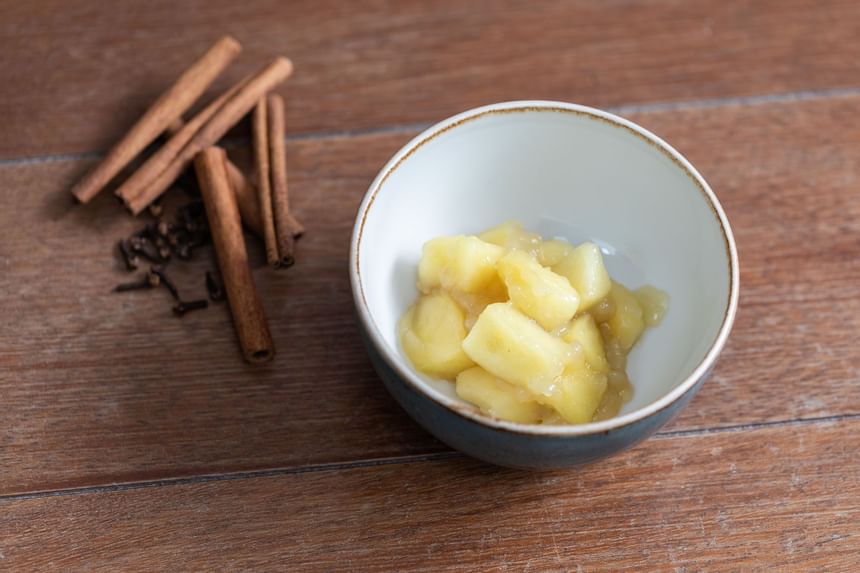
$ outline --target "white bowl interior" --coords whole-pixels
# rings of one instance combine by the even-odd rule
[[[418,294],[415,284],[422,245],[428,240],[443,235],[474,234],[512,218],[546,237],[562,237],[575,243],[590,239],[601,246],[611,276],[631,288],[651,284],[670,293],[670,308],[660,327],[648,330],[630,356],[628,370],[636,393],[621,414],[644,407],[670,392],[697,368],[715,341],[728,310],[731,286],[730,254],[719,218],[701,183],[667,147],[645,131],[601,113],[576,106],[511,106],[501,110],[468,112],[420,135],[383,171],[371,189],[376,189],[359,234],[357,268],[362,291],[378,333],[403,370],[414,371],[401,351],[396,334],[396,323]],[[451,384],[418,376],[432,394],[443,394],[458,400]]]

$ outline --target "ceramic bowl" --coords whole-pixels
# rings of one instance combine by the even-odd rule
[[[469,455],[499,465],[526,468],[565,467],[605,457],[645,439],[681,410],[704,382],[725,343],[736,312],[739,285],[737,253],[730,227],[719,201],[703,178],[682,155],[649,131],[610,113],[574,104],[540,101],[520,101],[492,105],[461,113],[430,128],[402,147],[377,175],[360,206],[353,233],[350,257],[351,284],[359,323],[371,360],[388,390],[412,418],[441,441]],[[397,343],[396,322],[416,299],[417,267],[423,243],[438,236],[476,233],[511,219],[546,237],[561,237],[575,243],[590,239],[601,247],[610,274],[631,289],[648,283],[668,292],[671,304],[662,324],[646,332],[629,357],[628,371],[636,393],[615,419],[580,425],[525,425],[492,418],[458,398],[450,382],[431,379],[415,371]]]

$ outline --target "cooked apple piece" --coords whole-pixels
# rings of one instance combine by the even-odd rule
[[[588,365],[597,372],[607,372],[609,368],[607,361],[601,334],[591,314],[585,313],[573,320],[564,334],[563,339],[567,342],[573,343],[574,342],[578,343],[581,347]]]
[[[614,337],[611,329],[608,324],[604,323],[601,328],[603,335],[606,358],[610,371],[625,371],[627,367],[627,362],[628,350],[623,347],[620,340]]]
[[[474,364],[461,348],[467,333],[464,324],[464,311],[446,294],[438,293],[422,296],[414,306],[409,309],[399,323],[399,329],[402,346],[406,354],[418,370],[432,376],[451,379],[463,370],[470,367]]]
[[[505,249],[493,244],[485,242],[473,236],[454,236],[434,239],[424,244],[422,257],[419,264],[419,289],[426,293],[437,287],[471,293],[500,288],[500,282],[495,269],[495,264],[505,253]]]
[[[612,418],[617,416],[625,402],[623,394],[616,391],[609,387],[604,393],[600,403],[593,417],[593,421],[600,421]]]
[[[668,309],[668,293],[649,285],[641,287],[633,292],[634,295],[642,308],[645,324],[649,327],[658,325],[662,320]]]
[[[543,415],[543,408],[532,397],[526,389],[516,386],[502,380],[479,367],[474,367],[463,371],[456,377],[456,392],[463,399],[479,407],[482,412],[494,417],[521,423],[536,423],[540,421]]]
[[[537,257],[540,264],[546,267],[551,267],[557,264],[573,251],[573,246],[569,243],[565,241],[557,239],[542,241],[537,248]]]
[[[487,371],[508,382],[530,390],[534,393],[547,395],[552,392],[555,378],[561,374],[570,358],[570,346],[544,330],[535,322],[508,303],[495,303],[486,307],[463,342],[463,349],[472,360]]]
[[[522,251],[512,250],[498,261],[497,270],[506,287],[510,299],[517,308],[535,320],[547,330],[553,330],[569,321],[576,313],[579,303],[579,295],[565,278],[540,265],[536,260]]]
[[[624,350],[629,350],[639,338],[645,327],[642,309],[634,295],[624,286],[613,281],[609,295],[615,310],[611,318],[606,322],[612,337],[618,340]]]
[[[602,299],[590,307],[588,312],[598,324],[607,322],[611,318],[616,309],[612,306],[612,302],[608,296],[607,296]]]
[[[502,247],[507,250],[516,249],[526,251],[532,253],[539,247],[541,240],[539,235],[525,231],[519,222],[509,221],[497,226],[482,233],[478,237],[482,240]]]
[[[607,375],[593,370],[587,366],[580,368],[566,369],[563,375],[559,378],[555,392],[545,399],[545,403],[555,409],[567,423],[578,424],[591,422],[607,387]]]
[[[553,271],[567,278],[570,283],[580,295],[580,310],[586,310],[606,296],[611,288],[611,280],[604,265],[600,249],[594,243],[583,243],[570,252],[563,260],[553,267]]]

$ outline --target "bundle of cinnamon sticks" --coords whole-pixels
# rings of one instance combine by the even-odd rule
[[[290,210],[284,142],[284,101],[272,89],[291,75],[294,66],[288,59],[281,57],[235,84],[187,121],[181,118],[242,50],[236,39],[226,36],[216,42],[204,55],[185,71],[110,150],[99,164],[71,189],[78,202],[87,203],[109,184],[135,157],[162,135],[169,137],[165,143],[141,164],[131,176],[119,185],[115,193],[133,215],[139,214],[163,194],[193,162],[195,169],[225,289],[244,358],[252,363],[266,362],[274,356],[274,346],[249,265],[242,224],[265,242],[267,262],[274,268],[289,268],[295,261],[294,242],[305,230]],[[220,139],[249,112],[253,112],[254,163],[257,183],[256,188],[216,145]]]

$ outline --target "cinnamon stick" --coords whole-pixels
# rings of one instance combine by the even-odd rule
[[[271,177],[272,209],[273,213],[278,253],[278,267],[287,268],[293,265],[295,261],[294,248],[294,229],[290,228],[289,206],[285,149],[285,133],[284,102],[282,96],[270,93],[266,99],[266,105],[268,109],[268,137]]]
[[[165,170],[187,144],[198,132],[206,122],[214,116],[235,93],[249,81],[249,76],[236,84],[210,103],[193,118],[188,122],[180,125],[178,120],[173,120],[166,130],[171,136],[167,142],[138,168],[115,192],[127,207],[144,192]]]
[[[229,182],[225,164],[226,156],[222,148],[210,147],[200,152],[194,159],[195,167],[208,220],[211,235],[235,327],[245,360],[253,364],[268,362],[274,355],[274,346],[260,299],[255,286],[248,261],[237,202]]]
[[[121,140],[112,147],[100,163],[72,188],[72,192],[80,203],[87,203],[136,156],[159,136],[172,121],[181,116],[205,91],[225,67],[237,56],[241,49],[240,44],[230,36],[225,36],[218,41],[198,60],[179,77],[174,83],[144,114],[131,128]]]
[[[257,191],[248,179],[234,163],[228,158],[226,162],[227,174],[236,197],[237,202],[243,224],[252,232],[259,237],[263,238],[263,226],[258,202]]]
[[[144,209],[170,186],[200,151],[216,143],[236,123],[252,109],[256,102],[276,85],[287,78],[292,72],[292,64],[288,59],[280,57],[260,71],[244,85],[214,114],[182,149],[163,172],[140,194],[130,200],[128,206],[133,213],[137,214]]]
[[[275,267],[279,266],[279,255],[274,218],[271,188],[271,174],[270,170],[267,117],[267,108],[265,99],[260,99],[254,109],[252,119],[252,129],[254,161],[257,178],[257,195],[260,212],[267,263],[271,266]]]

